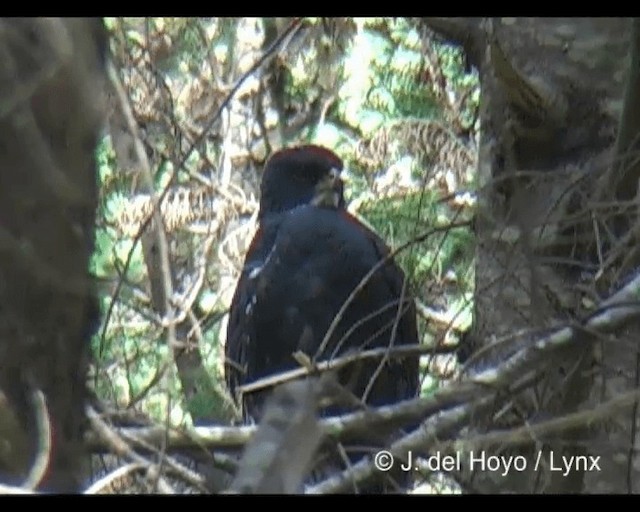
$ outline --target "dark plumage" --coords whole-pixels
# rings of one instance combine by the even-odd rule
[[[404,311],[395,330],[404,277],[399,267],[391,259],[375,272],[363,290],[352,301],[322,354],[317,354],[324,336],[338,311],[365,275],[389,253],[382,240],[345,210],[339,173],[343,162],[329,150],[316,146],[304,146],[275,153],[266,164],[261,184],[260,227],[250,246],[231,306],[226,343],[227,381],[232,393],[241,385],[298,366],[291,354],[300,350],[317,361],[360,350],[418,343],[414,305],[406,297],[402,305]],[[388,404],[415,396],[418,388],[418,361],[417,357],[386,361],[364,402],[371,405]],[[362,396],[381,362],[377,359],[349,367],[339,375],[341,383],[358,397]],[[264,397],[260,392],[244,395],[243,405],[245,416],[257,419]]]

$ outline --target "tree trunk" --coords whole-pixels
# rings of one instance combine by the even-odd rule
[[[93,250],[95,212],[97,197],[95,150],[102,123],[102,83],[107,42],[101,20],[35,18],[0,20],[0,215],[0,481],[14,485],[57,491],[74,491],[79,489],[87,359],[90,335],[97,324],[98,309],[87,267]]]
[[[615,144],[624,105],[633,105],[640,91],[637,87],[625,100],[625,82],[628,76],[632,23],[630,19],[548,19],[519,18],[484,20],[426,20],[434,30],[464,45],[479,70],[482,89],[481,134],[478,169],[480,189],[476,222],[476,298],[473,329],[465,339],[468,369],[488,368],[528,341],[525,333],[539,332],[564,323],[578,325],[600,301],[621,284],[622,255],[632,244],[624,231],[634,223],[615,223],[622,213],[615,210],[615,201],[635,197],[635,192],[625,195],[609,183],[629,180],[629,168],[612,165],[622,144]],[[528,462],[526,471],[475,471],[463,475],[464,486],[474,492],[631,492],[636,475],[632,469],[635,410],[622,410],[606,424],[588,424],[559,436],[540,438],[533,436],[529,445],[507,451],[498,446],[473,447],[490,455],[523,455]],[[505,388],[509,404],[473,425],[473,430],[503,429],[542,422],[556,416],[595,407],[622,392],[637,387],[637,329],[631,328],[609,339],[584,331],[570,349],[547,361],[543,373],[521,376],[535,382],[525,393]],[[563,457],[584,456],[585,466],[557,472]],[[597,459],[600,472],[589,463]]]

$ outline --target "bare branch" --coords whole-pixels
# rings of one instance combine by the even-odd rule
[[[229,489],[230,493],[300,493],[303,481],[309,469],[312,458],[322,439],[322,431],[317,421],[318,391],[319,383],[317,379],[292,382],[276,389],[267,403],[263,419],[251,443],[245,451],[235,478]]]
[[[471,378],[438,390],[428,397],[406,401],[398,404],[349,413],[339,417],[322,419],[319,424],[322,433],[338,440],[363,429],[397,427],[418,421],[424,421],[418,430],[392,444],[390,451],[399,455],[410,449],[424,450],[458,431],[472,415],[477,415],[499,403],[501,393],[510,389],[526,375],[530,375],[529,383],[534,381],[537,373],[544,371],[553,353],[585,338],[577,335],[587,330],[609,332],[640,315],[640,303],[636,298],[640,292],[640,274],[623,288],[603,303],[602,307],[579,326],[562,326],[547,334],[533,340],[498,366],[475,373]],[[168,432],[167,446],[172,449],[200,446],[227,448],[242,446],[255,434],[256,426],[238,427],[196,427],[189,434]],[[362,461],[344,473],[311,488],[308,492],[336,492],[347,489],[354,480],[362,481],[373,476],[374,469],[372,461]],[[625,395],[593,411],[582,412],[536,428],[542,429],[542,433],[561,428],[567,428],[579,419],[601,417],[612,408],[626,407],[638,397]],[[161,427],[115,429],[129,438],[145,439],[149,443],[158,442],[165,432]],[[91,433],[86,440],[93,449],[100,449],[103,443]],[[524,440],[524,430],[515,434],[517,439]],[[397,348],[398,353],[408,351]]]
[[[332,359],[327,361],[322,361],[309,367],[302,366],[298,368],[259,379],[246,385],[240,386],[237,390],[239,394],[246,394],[251,393],[296,379],[314,374],[340,369],[355,362],[370,359],[380,359],[387,356],[391,358],[402,358],[409,357],[419,354],[430,355],[445,354],[449,354],[455,351],[455,347],[410,346],[399,346],[390,348],[386,347],[373,349]]]

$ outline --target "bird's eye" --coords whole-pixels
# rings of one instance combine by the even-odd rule
[[[332,167],[329,172],[329,177],[334,180],[335,180],[339,178],[341,173],[340,169],[336,168],[337,167]]]

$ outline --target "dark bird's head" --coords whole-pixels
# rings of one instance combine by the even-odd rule
[[[314,145],[304,145],[278,151],[271,156],[265,166],[261,184],[261,194],[259,218],[263,218],[267,214],[287,211],[302,205],[311,204],[321,206],[339,208],[344,207],[343,186],[340,174],[343,169],[343,162],[336,154],[325,148]]]

